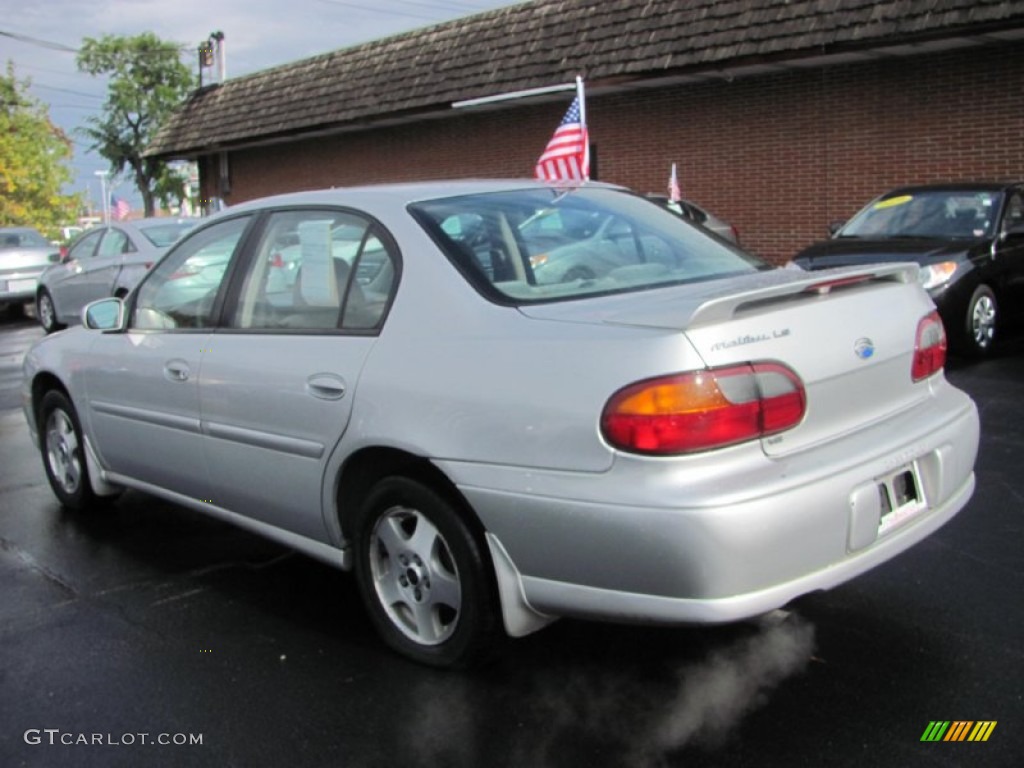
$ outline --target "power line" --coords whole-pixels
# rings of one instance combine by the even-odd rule
[[[39,88],[47,90],[60,92],[99,100],[103,101],[105,97],[97,95],[69,89],[39,84],[34,82],[30,84],[30,88]]]
[[[61,52],[78,53],[78,49],[62,44],[12,32],[0,30],[0,36],[6,37],[26,43],[52,50]]]
[[[339,0],[319,0],[321,2],[336,6],[341,6],[358,10],[367,11],[378,15],[399,16],[434,22],[438,21],[437,17],[428,16],[396,10],[384,11],[380,9]]]

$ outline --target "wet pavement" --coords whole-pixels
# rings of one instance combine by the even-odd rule
[[[452,767],[667,766],[1017,766],[1024,750],[1024,334],[1018,332],[995,359],[971,366],[952,364],[948,376],[977,399],[984,423],[977,492],[967,509],[934,536],[895,560],[829,593],[812,596],[775,621],[707,629],[651,629],[563,621],[506,647],[494,666],[472,674],[444,673],[416,666],[389,653],[374,636],[350,577],[229,526],[131,491],[107,513],[84,517],[62,511],[50,492],[18,407],[19,360],[27,345],[42,333],[29,322],[0,322],[0,766],[233,766]],[[923,732],[934,721],[996,721],[987,743],[921,742]]]

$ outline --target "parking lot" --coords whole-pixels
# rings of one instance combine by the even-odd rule
[[[1024,332],[1016,328],[987,362],[968,365],[952,360],[947,376],[977,400],[983,432],[974,499],[958,517],[915,549],[831,593],[814,595],[765,622],[701,629],[625,627],[563,621],[506,647],[492,667],[463,675],[422,668],[392,654],[375,638],[351,577],[239,530],[131,491],[107,515],[78,516],[62,511],[51,494],[19,409],[20,359],[41,330],[30,320],[0,322],[0,689],[0,766],[531,766],[1012,766],[1024,755],[1024,470]],[[931,721],[996,721],[985,743],[921,741]]]

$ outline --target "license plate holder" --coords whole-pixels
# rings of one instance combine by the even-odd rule
[[[917,463],[913,462],[879,479],[878,484],[881,506],[881,514],[878,532],[880,536],[902,525],[926,509],[927,503],[924,494]]]

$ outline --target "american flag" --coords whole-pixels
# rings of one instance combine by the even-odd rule
[[[582,121],[579,95],[573,101],[560,124],[536,164],[535,173],[538,179],[546,181],[575,180],[588,180],[589,174],[588,134],[586,126]]]
[[[119,198],[115,196],[111,196],[111,210],[113,215],[116,220],[123,220],[127,218],[131,210],[130,205],[126,200]]]
[[[669,194],[669,198],[671,202],[681,202],[681,192],[677,177],[676,164],[672,164],[668,188]]]

